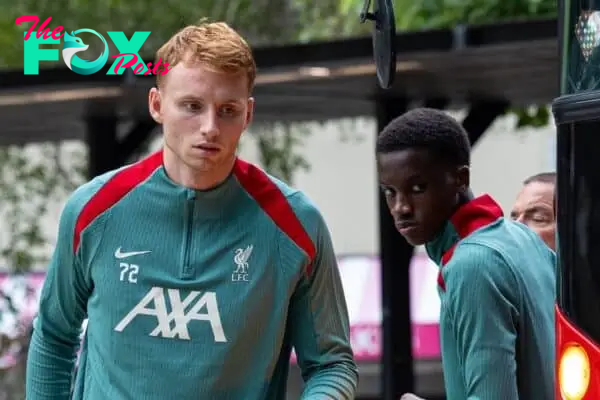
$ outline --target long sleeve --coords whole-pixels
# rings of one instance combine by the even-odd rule
[[[455,341],[456,348],[462,371],[467,400],[495,400],[518,399],[516,368],[516,346],[518,311],[515,305],[518,297],[516,281],[500,255],[492,249],[472,244],[464,244],[458,247],[444,275],[446,284],[445,307],[452,325],[451,334]]]
[[[72,380],[82,323],[86,315],[86,304],[91,291],[91,282],[82,269],[80,259],[74,251],[75,224],[86,194],[80,189],[71,196],[64,209],[60,219],[57,243],[48,270],[41,294],[38,314],[34,322],[34,328],[28,356],[26,378],[26,396],[28,400],[58,400],[70,398]]]
[[[310,275],[302,278],[291,300],[289,321],[291,338],[305,382],[305,387],[301,399],[306,400],[328,399],[339,400],[354,400],[358,379],[357,367],[354,360],[349,337],[349,318],[341,280],[329,232],[319,213],[314,209],[309,214],[311,222],[308,223],[316,234],[316,257],[310,269]]]

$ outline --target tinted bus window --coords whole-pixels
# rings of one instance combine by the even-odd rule
[[[600,342],[600,203],[593,204],[592,199],[600,199],[600,157],[596,145],[600,143],[600,120],[559,125],[558,130],[558,203],[558,241],[557,246],[559,259],[558,266],[558,303],[568,318],[596,342]]]
[[[561,14],[560,34],[562,59],[561,74],[561,94],[571,94],[600,89],[600,0],[565,0],[561,4]]]

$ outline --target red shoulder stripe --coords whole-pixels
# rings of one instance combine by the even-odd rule
[[[503,216],[503,212],[500,206],[488,195],[482,195],[463,205],[454,213],[450,220],[455,230],[459,236],[459,240],[461,240],[469,235],[476,230],[494,222],[499,218]],[[458,243],[456,243],[442,255],[442,269],[450,260]],[[445,292],[445,284],[440,267],[437,280],[440,288]]]
[[[255,200],[259,205],[269,216],[281,230],[285,233],[303,250],[309,255],[309,263],[307,267],[307,275],[310,276],[312,269],[312,263],[316,254],[316,249],[312,240],[306,231],[285,197],[274,182],[261,170],[255,166],[237,158],[234,168],[234,174],[242,186]]]
[[[441,260],[442,267],[447,264],[450,260],[453,254],[457,244],[454,244],[451,248],[444,253]],[[437,279],[438,285],[444,292],[446,288],[442,273],[440,268],[439,270]]]
[[[159,151],[140,161],[118,172],[96,192],[83,208],[76,222],[73,243],[73,251],[76,252],[78,248],[83,230],[87,227],[100,215],[115,204],[138,185],[146,179],[158,168],[162,165],[162,151]]]

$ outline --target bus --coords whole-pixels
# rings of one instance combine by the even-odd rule
[[[597,140],[600,130],[600,91],[589,93],[573,94],[556,100],[553,106],[558,129],[557,148],[557,219],[558,225],[557,256],[556,337],[556,400],[600,399],[600,250],[597,254],[595,247],[600,244],[600,157],[594,150],[593,140]]]
[[[555,311],[556,323],[556,400],[575,400],[600,399],[600,249],[597,254],[595,246],[600,246],[600,155],[596,151],[600,130],[600,2],[588,0],[565,0],[560,2],[559,16],[560,70],[560,97],[554,100],[552,109],[557,128],[557,191],[556,200],[557,222],[557,291]]]

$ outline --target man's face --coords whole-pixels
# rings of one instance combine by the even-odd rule
[[[151,115],[163,128],[165,151],[171,151],[183,166],[202,172],[222,172],[231,168],[240,137],[252,119],[254,102],[249,93],[247,75],[233,75],[212,71],[200,65],[187,65],[181,62],[168,72],[160,89],[152,89],[149,96],[149,106]]]
[[[432,240],[439,232],[452,214],[458,202],[458,193],[468,188],[469,173],[467,167],[453,168],[437,160],[433,154],[423,149],[408,149],[390,153],[378,154],[378,166],[380,183],[384,191],[387,204],[396,224],[398,230],[411,245],[422,245]]]
[[[528,226],[539,235],[550,248],[555,249],[555,234],[556,224],[553,207],[554,189],[554,184],[542,182],[532,182],[523,186],[518,196],[511,212],[511,218]]]

